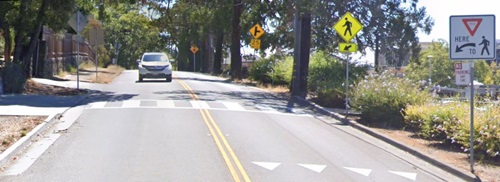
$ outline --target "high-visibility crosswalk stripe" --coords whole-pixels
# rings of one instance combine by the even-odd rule
[[[222,102],[222,103],[227,109],[232,110],[243,111],[246,109],[244,108],[239,104],[235,102]]]
[[[210,107],[207,102],[203,101],[190,101],[190,102],[193,107],[193,108],[200,109],[210,109]]]
[[[175,107],[174,102],[175,101],[169,100],[158,100],[157,103],[157,107],[164,108],[171,108]]]
[[[122,107],[128,108],[135,107],[140,107],[140,102],[142,101],[138,100],[124,100],[122,104]]]
[[[108,102],[95,102],[90,104],[92,105],[89,107],[94,108],[103,108],[106,104]]]

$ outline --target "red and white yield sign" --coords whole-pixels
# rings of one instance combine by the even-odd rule
[[[495,46],[495,15],[461,15],[457,16],[450,16],[450,42],[449,51],[450,59],[455,60],[459,60],[468,59],[472,60],[477,59],[495,59],[496,55]]]

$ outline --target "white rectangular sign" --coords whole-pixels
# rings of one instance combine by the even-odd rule
[[[458,16],[450,16],[450,44],[449,49],[450,59],[455,60],[472,59],[488,60],[495,59],[496,55],[495,46],[496,42],[495,33],[495,15],[462,15]]]
[[[469,63],[465,63],[459,62],[461,63],[454,63],[456,85],[469,85],[470,83],[470,65]]]

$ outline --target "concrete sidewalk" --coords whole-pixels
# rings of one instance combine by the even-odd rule
[[[37,95],[13,94],[0,94],[0,115],[42,115],[61,114],[69,108],[74,106],[80,102],[89,95],[65,96]],[[73,88],[77,88],[77,85],[81,89],[100,90],[104,86],[101,84],[96,84],[84,82],[77,83],[76,81],[57,81],[48,79],[36,78],[32,78],[35,82],[43,84],[64,87]]]

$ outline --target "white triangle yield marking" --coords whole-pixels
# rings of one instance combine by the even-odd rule
[[[308,169],[314,171],[318,173],[321,173],[326,167],[326,165],[322,165],[306,164],[298,164],[298,165]]]
[[[344,168],[360,174],[365,176],[369,176],[369,174],[370,174],[372,170],[370,169],[356,168],[344,167]]]
[[[402,172],[394,171],[388,171],[390,172],[397,175],[410,179],[415,181],[417,176],[417,174],[415,173]]]
[[[251,162],[257,165],[267,169],[269,170],[273,170],[281,164],[281,163],[265,162]]]

